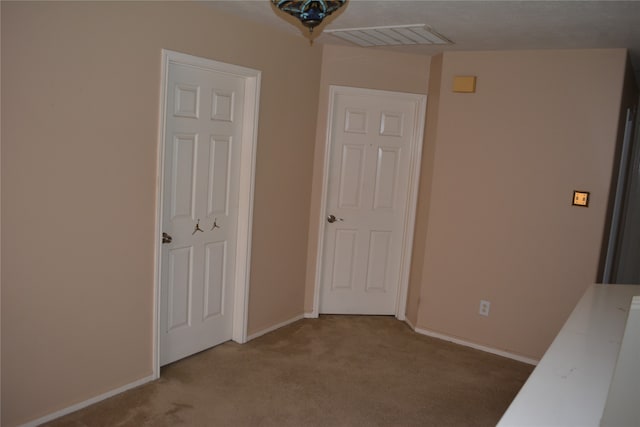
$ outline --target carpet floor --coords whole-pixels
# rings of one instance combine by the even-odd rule
[[[404,323],[387,316],[327,316],[316,319],[301,320],[242,345],[228,342],[162,368],[160,379],[116,396],[51,422],[47,426],[102,426],[117,427],[160,426],[486,426],[495,426],[533,369],[530,365],[415,333]]]

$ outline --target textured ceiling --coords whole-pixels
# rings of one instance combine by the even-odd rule
[[[447,46],[405,46],[368,48],[392,50],[414,53],[436,54],[446,50],[556,49],[571,48],[629,48],[636,75],[640,82],[640,1],[489,1],[477,0],[471,1],[389,0],[383,1],[349,0],[347,5],[327,19],[323,26],[333,29],[412,24],[426,24],[455,43]],[[269,0],[252,1],[234,0],[230,1],[210,1],[208,6],[228,12],[241,15],[250,20],[303,36],[302,26],[291,25],[292,20],[274,8]],[[316,38],[316,43],[350,44],[331,35],[322,34]]]

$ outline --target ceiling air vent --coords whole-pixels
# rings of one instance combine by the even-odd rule
[[[334,29],[336,30],[325,29],[324,32],[356,44],[363,47],[378,46],[409,45],[438,45],[453,44],[450,40],[432,30],[429,26],[422,24],[416,25],[387,26],[343,29]]]

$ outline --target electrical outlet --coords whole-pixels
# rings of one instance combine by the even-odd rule
[[[481,300],[480,303],[479,310],[479,314],[483,316],[489,316],[490,308],[490,301],[485,300]]]

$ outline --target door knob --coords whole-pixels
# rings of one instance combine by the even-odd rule
[[[343,219],[341,218],[337,218],[332,214],[331,214],[327,217],[327,221],[330,223],[333,223],[337,221],[343,221]]]
[[[171,236],[165,232],[163,232],[162,235],[162,243],[164,244],[171,243],[172,241],[172,236]]]

